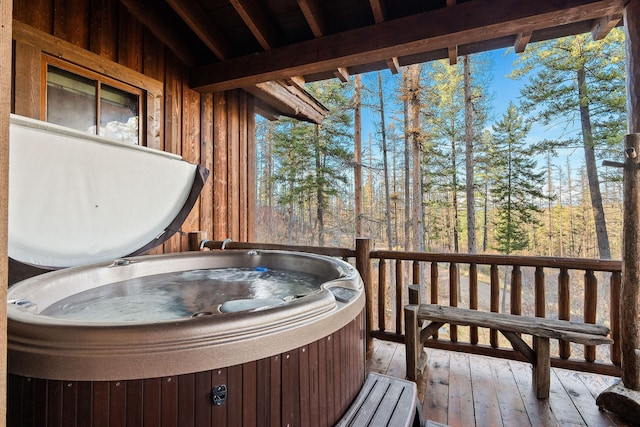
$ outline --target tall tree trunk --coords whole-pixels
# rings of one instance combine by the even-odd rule
[[[361,74],[355,74],[354,101],[354,170],[355,204],[355,229],[356,237],[363,237],[362,225],[363,215],[362,188],[362,181],[361,138],[362,131],[361,120]]]
[[[389,184],[389,174],[387,154],[387,147],[385,121],[384,98],[383,92],[381,72],[377,71],[378,79],[379,100],[381,123],[381,137],[383,161],[384,187],[385,191],[385,206],[386,214],[385,212],[386,231],[389,250],[393,250],[393,240],[392,235],[391,214],[390,193]]]
[[[404,238],[405,236],[404,247],[405,251],[409,251],[411,248],[410,244],[411,238],[410,200],[411,191],[410,186],[410,160],[411,146],[409,136],[410,132],[409,121],[409,73],[405,71],[403,74],[403,104],[404,126],[404,141],[405,145],[404,156],[405,167],[404,172],[404,181],[405,185],[404,190],[405,207],[404,212]]]
[[[551,151],[547,151],[547,192],[549,197],[547,201],[548,205],[548,209],[547,216],[548,222],[547,226],[548,234],[548,242],[547,255],[550,256],[554,255],[553,250],[553,228],[552,205],[552,200],[551,196],[553,191],[552,183],[553,181],[551,173]]]
[[[570,250],[569,256],[572,257],[576,256],[575,233],[575,228],[573,214],[573,197],[571,171],[571,167],[569,158],[567,157],[568,193],[569,226]]]
[[[486,254],[488,247],[488,223],[487,225],[488,217],[489,191],[489,184],[488,179],[484,185],[484,195],[483,218],[483,240],[482,244],[483,250]]]
[[[579,92],[580,106],[580,115],[584,150],[585,154],[585,161],[595,225],[596,238],[598,243],[599,257],[602,259],[611,259],[609,242],[601,193],[600,190],[596,162],[589,108],[588,93],[586,82],[586,73],[583,66],[577,71],[577,79]]]
[[[423,207],[422,206],[422,185],[421,162],[420,118],[420,99],[419,94],[420,90],[420,70],[418,64],[411,66],[411,85],[409,91],[411,95],[410,101],[411,109],[411,124],[412,152],[412,171],[413,187],[412,191],[413,195],[412,202],[412,228],[414,232],[414,246],[413,250],[419,252],[424,251]]]
[[[324,246],[325,243],[324,238],[324,212],[325,206],[324,181],[324,177],[322,172],[323,168],[320,152],[320,125],[315,125],[315,157],[317,180],[317,219],[318,241],[318,246]]]
[[[467,252],[473,254],[477,252],[476,235],[475,204],[474,161],[474,143],[472,97],[470,61],[469,56],[465,55],[463,58],[464,72],[464,96],[465,118],[466,173],[466,195],[467,217]]]

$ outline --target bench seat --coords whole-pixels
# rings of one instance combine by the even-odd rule
[[[572,322],[563,320],[522,316],[504,313],[489,312],[430,304],[410,304],[405,307],[405,326],[407,377],[412,380],[416,379],[419,356],[422,351],[422,344],[442,326],[447,323],[457,325],[483,327],[499,330],[510,342],[515,350],[519,351],[533,367],[533,384],[538,398],[548,398],[550,385],[550,350],[549,339],[558,339],[586,345],[611,344],[613,340],[608,337],[609,328],[599,325]],[[518,335],[529,334],[533,336],[533,349]],[[419,327],[423,321],[430,322],[423,328]]]

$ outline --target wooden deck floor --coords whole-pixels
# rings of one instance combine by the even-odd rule
[[[629,426],[613,414],[602,412],[594,402],[599,393],[615,382],[617,378],[552,368],[550,398],[540,401],[535,397],[531,381],[531,366],[527,363],[439,350],[427,349],[428,362],[423,376],[418,383],[423,418],[452,426],[506,426]],[[368,370],[405,378],[405,345],[376,340],[373,354],[367,366]]]

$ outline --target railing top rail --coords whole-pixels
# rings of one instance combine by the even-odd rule
[[[309,246],[288,245],[263,243],[243,242],[232,242],[225,244],[225,249],[243,249],[282,250],[306,252],[335,257],[352,258],[356,256],[355,250],[346,248],[331,247]],[[223,241],[209,241],[207,247],[214,249],[221,249]]]
[[[577,258],[545,257],[502,255],[472,254],[440,253],[406,252],[382,250],[375,250],[370,253],[370,258],[434,262],[452,262],[469,264],[492,265],[502,265],[555,268],[601,271],[612,272],[621,272],[622,268],[622,261],[618,260],[608,260]]]

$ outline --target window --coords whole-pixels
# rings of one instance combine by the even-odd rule
[[[142,136],[140,122],[143,90],[139,89],[79,67],[45,56],[46,76],[46,96],[44,112],[46,121],[93,134],[128,143],[139,144]]]

